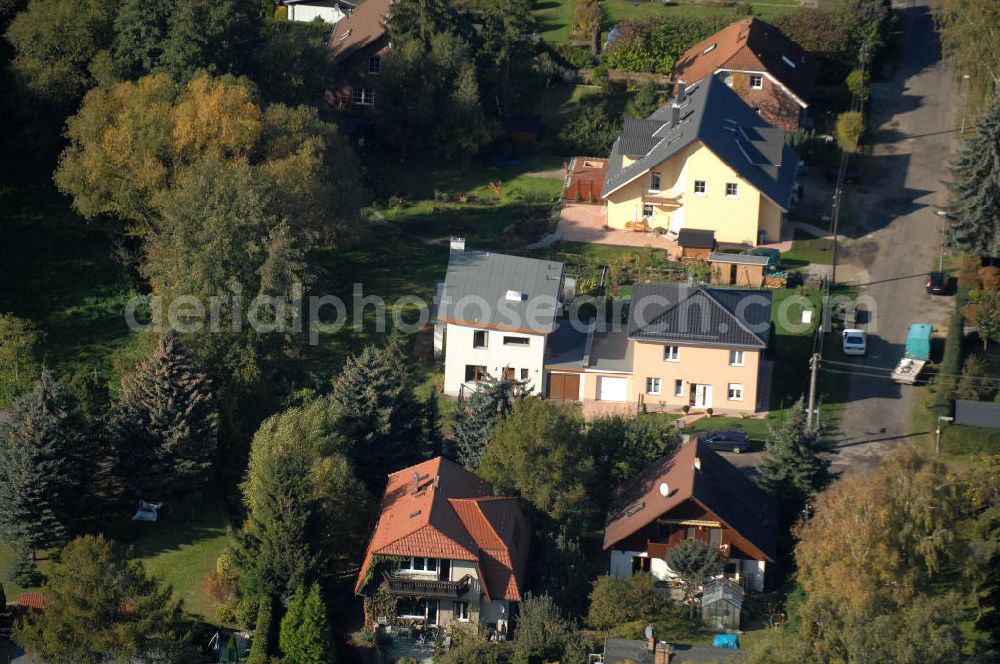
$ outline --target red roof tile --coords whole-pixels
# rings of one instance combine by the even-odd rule
[[[477,476],[442,456],[390,474],[382,501],[380,517],[368,547],[355,590],[360,593],[362,580],[374,554],[399,555],[477,561],[482,572],[482,581],[488,597],[520,601],[529,544],[530,533],[517,498],[492,497],[492,487]]]
[[[18,603],[21,608],[27,608],[41,611],[45,609],[45,598],[43,594],[39,593],[23,593],[19,595]]]
[[[805,104],[809,101],[814,86],[818,66],[816,61],[799,46],[774,27],[758,19],[750,17],[733,23],[689,49],[676,63],[673,73],[674,79],[692,84],[721,69],[765,71],[773,76]]]

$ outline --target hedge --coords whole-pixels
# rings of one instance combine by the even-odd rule
[[[941,448],[943,452],[953,454],[976,454],[980,453],[991,454],[1000,453],[1000,429],[954,425],[943,427],[941,437]]]

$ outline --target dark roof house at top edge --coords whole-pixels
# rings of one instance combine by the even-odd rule
[[[602,548],[608,550],[688,500],[694,500],[715,515],[770,561],[775,559],[777,540],[777,516],[775,502],[747,476],[700,440],[696,439],[682,446],[673,456],[660,458],[625,485],[608,514]],[[665,483],[671,490],[667,496],[661,495],[660,486]],[[644,505],[638,512],[633,509],[638,504]]]
[[[362,3],[350,14],[343,18],[335,24],[329,42],[329,49],[332,60],[339,61],[376,42],[385,36],[386,32],[385,22],[393,0],[367,0]]]
[[[692,287],[676,284],[638,284],[634,290],[629,311],[628,334],[630,339],[646,341],[757,349],[766,349],[769,341],[772,294],[766,290],[722,289],[700,286]]]
[[[799,158],[785,142],[785,133],[766,122],[720,79],[710,76],[686,89],[683,100],[679,96],[643,120],[625,120],[622,133],[613,145],[602,195],[606,197],[680,151],[694,141],[700,142],[749,183],[783,209],[788,209],[794,187]],[[624,166],[624,156],[637,160]],[[674,124],[675,104],[677,122]]]
[[[437,308],[437,321],[547,334],[555,330],[559,296],[563,273],[563,264],[559,262],[527,258],[489,252],[463,251],[452,251]]]

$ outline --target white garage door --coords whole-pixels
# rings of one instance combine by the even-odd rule
[[[599,377],[598,394],[598,399],[602,401],[613,401],[622,402],[627,401],[628,387],[628,378]]]

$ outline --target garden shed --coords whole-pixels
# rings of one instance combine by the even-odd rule
[[[711,252],[708,258],[708,262],[712,270],[712,284],[745,286],[759,288],[764,284],[765,273],[770,257],[761,255],[736,254]]]

